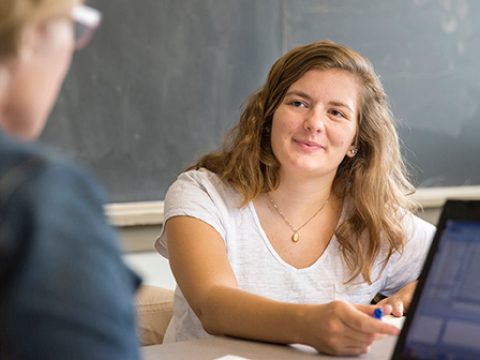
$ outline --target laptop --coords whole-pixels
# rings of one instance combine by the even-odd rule
[[[391,360],[411,360],[430,359],[453,360],[480,360],[480,201],[448,200],[445,205],[428,255],[403,327],[392,356]]]

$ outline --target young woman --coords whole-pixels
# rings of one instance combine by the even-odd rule
[[[368,60],[350,49],[327,40],[293,49],[274,64],[263,87],[250,96],[244,104],[239,123],[227,137],[222,148],[206,155],[179,177],[169,190],[165,202],[165,226],[155,248],[168,259],[178,284],[175,297],[175,312],[164,341],[178,341],[214,335],[226,335],[279,343],[300,343],[310,345],[322,352],[339,355],[364,354],[375,339],[400,332],[396,327],[371,318],[375,307],[369,304],[378,292],[388,297],[382,305],[385,312],[400,315],[408,304],[435,228],[414,216],[415,203],[405,196],[415,190],[406,179],[397,136],[382,86]]]
[[[123,263],[114,231],[108,224],[103,213],[104,194],[89,174],[44,150],[40,145],[31,143],[41,133],[69,67],[74,48],[87,44],[89,34],[100,18],[98,12],[81,4],[76,0],[1,0],[0,9],[0,359],[139,359],[133,308],[133,296],[139,280]],[[75,38],[74,25],[84,28],[83,36]]]

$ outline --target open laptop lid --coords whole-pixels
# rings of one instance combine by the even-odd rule
[[[428,255],[404,325],[391,360],[448,359],[480,359],[480,201],[449,200],[445,205]]]

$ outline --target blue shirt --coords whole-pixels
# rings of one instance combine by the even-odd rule
[[[115,232],[108,224],[103,211],[104,193],[87,172],[48,153],[38,145],[29,145],[15,141],[0,133],[0,359],[138,359],[138,343],[136,335],[133,301],[139,278],[124,265]]]

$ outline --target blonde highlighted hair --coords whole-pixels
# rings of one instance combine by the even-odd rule
[[[328,41],[321,41],[312,44],[296,47],[283,56],[273,65],[263,86],[245,100],[242,106],[239,124],[228,133],[221,148],[202,157],[190,169],[203,167],[213,172],[241,193],[245,205],[259,195],[276,189],[279,185],[279,164],[272,151],[270,143],[270,130],[274,112],[281,103],[289,87],[310,69],[338,70],[345,71],[357,78],[360,89],[358,109],[358,128],[355,141],[358,152],[354,158],[345,157],[339,166],[331,188],[335,195],[341,197],[350,196],[354,205],[353,213],[336,229],[336,235],[341,245],[342,255],[351,272],[349,282],[361,276],[365,282],[371,283],[372,267],[384,248],[388,249],[383,260],[383,270],[391,256],[396,252],[402,253],[405,242],[402,220],[408,210],[413,211],[417,209],[417,203],[406,196],[416,191],[407,179],[405,165],[400,153],[400,145],[393,118],[388,106],[385,91],[369,60],[347,47]]]
[[[74,5],[81,2],[77,0],[0,0],[0,64],[16,57],[19,53],[25,29],[29,26],[46,21],[53,17],[67,13],[72,9]]]

